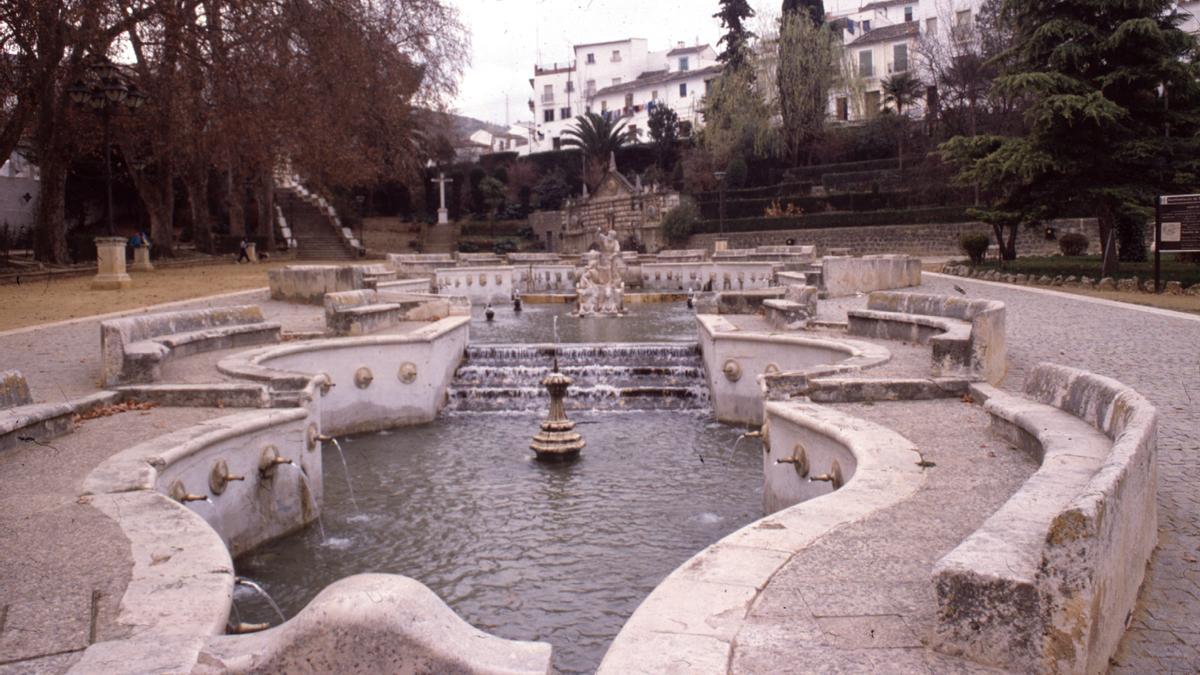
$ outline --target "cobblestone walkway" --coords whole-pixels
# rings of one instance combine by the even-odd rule
[[[1159,547],[1152,564],[1131,624],[1113,663],[1115,673],[1175,672],[1200,673],[1200,393],[1200,320],[1171,316],[1032,291],[1014,286],[982,283],[964,279],[926,276],[922,291],[955,295],[953,283],[963,287],[970,297],[988,298],[1006,302],[1010,369],[1003,387],[1020,391],[1027,372],[1040,362],[1051,361],[1107,375],[1135,388],[1155,404],[1160,414],[1158,495]]]

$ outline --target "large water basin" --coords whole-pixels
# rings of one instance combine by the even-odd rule
[[[761,515],[761,447],[747,440],[734,455],[730,453],[741,430],[713,422],[708,411],[641,411],[572,414],[588,444],[580,461],[562,466],[535,462],[527,445],[540,419],[533,413],[456,413],[426,425],[342,440],[357,506],[351,500],[336,448],[325,447],[326,487],[323,515],[326,540],[316,526],[254,551],[238,561],[238,573],[260,582],[291,617],[329,583],[349,575],[368,572],[404,574],[424,582],[471,624],[505,638],[549,641],[555,648],[555,666],[561,673],[594,671],[613,637],[636,607],[664,577],[693,554]],[[236,600],[242,621],[277,621],[268,606],[241,592]]]
[[[487,322],[484,317],[485,308],[480,305],[472,306],[471,343],[550,343],[554,341],[553,317],[558,317],[559,341],[568,343],[695,341],[697,337],[694,311],[687,309],[685,302],[663,303],[629,304],[623,317],[590,317],[581,319],[570,316],[575,304],[524,304],[521,312],[514,312],[511,303],[493,305],[494,317],[493,322]]]

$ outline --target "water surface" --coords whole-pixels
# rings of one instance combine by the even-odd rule
[[[761,445],[746,441],[731,459],[728,454],[740,430],[713,422],[706,411],[573,413],[588,444],[580,461],[566,466],[535,463],[527,446],[540,418],[530,413],[457,413],[427,425],[343,440],[359,511],[351,507],[340,461],[332,447],[325,448],[324,544],[315,527],[252,552],[238,561],[238,573],[260,582],[291,617],[328,584],[348,575],[370,572],[404,574],[424,582],[473,626],[510,639],[549,641],[554,647],[556,668],[562,672],[594,671],[613,637],[641,601],[671,571],[701,549],[761,515]],[[237,602],[242,621],[274,621],[273,612],[264,604],[239,591]]]

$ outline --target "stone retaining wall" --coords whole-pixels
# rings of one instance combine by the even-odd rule
[[[821,261],[821,284],[828,297],[841,297],[867,292],[919,286],[921,282],[921,262],[919,258],[903,255],[872,255],[861,257],[824,257]]]
[[[827,251],[832,248],[847,248],[852,255],[891,253],[903,253],[922,256],[942,256],[963,255],[959,243],[960,236],[967,233],[981,233],[992,237],[992,228],[984,222],[939,224],[878,226],[755,231],[723,234],[700,234],[689,237],[689,248],[713,249],[714,242],[719,239],[728,240],[730,248],[749,248],[766,245],[782,245],[790,239],[800,245],[815,245],[819,251]],[[1017,246],[1019,255],[1045,255],[1059,252],[1057,240],[1047,240],[1041,231],[1022,229],[1018,235]],[[1098,225],[1094,219],[1063,219],[1050,222],[1060,236],[1067,232],[1081,232],[1088,236],[1092,250],[1099,252],[1099,238]]]

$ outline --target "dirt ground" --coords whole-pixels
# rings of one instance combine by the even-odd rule
[[[44,280],[0,286],[0,331],[38,324],[128,310],[150,305],[268,286],[267,271],[290,263],[282,261],[262,264],[228,264],[157,269],[152,272],[132,272],[133,285],[131,289],[120,291],[94,291],[89,288],[91,275],[51,280]]]
[[[1065,287],[1052,287],[1053,290],[1139,305],[1147,306],[1184,312],[1200,314],[1200,296],[1156,295],[1148,293],[1096,291],[1096,290]]]

